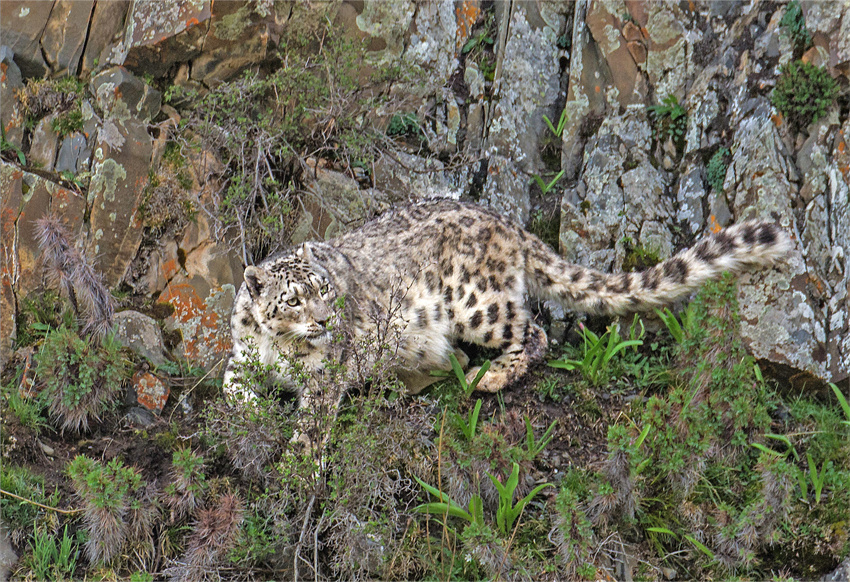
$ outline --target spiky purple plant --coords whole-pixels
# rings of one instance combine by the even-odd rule
[[[96,271],[86,255],[78,250],[71,241],[71,236],[64,224],[54,214],[48,214],[35,221],[37,241],[41,250],[47,281],[67,297],[77,317],[83,324],[83,334],[96,338],[102,338],[111,330],[114,311],[114,302],[103,280],[102,274]]]

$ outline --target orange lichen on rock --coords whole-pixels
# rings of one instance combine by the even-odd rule
[[[709,216],[709,229],[712,233],[716,233],[722,230],[722,226],[718,222],[715,215],[713,214]]]
[[[480,13],[480,9],[478,0],[464,0],[456,9],[457,30],[456,33],[456,51],[459,52],[467,40],[476,21]]]
[[[174,307],[174,312],[171,317],[174,327],[182,332],[184,356],[188,359],[206,367],[213,364],[230,350],[231,342],[228,323],[225,316],[217,312],[200,297],[194,287],[188,282],[176,283],[172,281],[159,297],[158,301],[168,303]],[[220,289],[214,289],[211,293],[220,291]]]

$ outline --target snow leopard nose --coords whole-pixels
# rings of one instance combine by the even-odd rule
[[[323,302],[316,302],[313,306],[313,319],[319,324],[325,324],[328,320],[330,316],[330,311],[327,307]]]

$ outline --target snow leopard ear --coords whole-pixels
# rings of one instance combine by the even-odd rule
[[[261,268],[253,266],[247,266],[244,272],[244,278],[247,288],[252,299],[256,300],[259,296],[267,280],[267,272]]]
[[[300,258],[306,263],[311,263],[314,258],[310,245],[306,244],[303,244],[297,249],[295,254]]]

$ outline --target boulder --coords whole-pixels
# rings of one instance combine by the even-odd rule
[[[20,149],[23,145],[24,115],[21,105],[14,94],[23,87],[22,73],[13,58],[14,54],[10,46],[2,45],[0,49],[0,101],[4,105],[0,110],[0,121],[2,125],[6,140]],[[6,4],[2,4],[4,9]]]
[[[30,149],[28,158],[30,164],[38,164],[38,168],[48,171],[53,170],[59,146],[59,137],[57,132],[52,129],[52,123],[55,117],[51,114],[39,121],[32,135]]]
[[[39,78],[48,73],[48,66],[43,57],[40,41],[53,9],[53,2],[30,2],[22,0],[10,0],[0,3],[0,35],[2,39],[2,43],[10,48],[16,56],[16,61],[24,77],[33,78]]]
[[[90,23],[89,31],[82,59],[81,74],[86,76],[112,64],[121,65],[124,59],[122,52],[116,43],[116,39],[120,39],[131,4],[130,0],[111,0],[107,2],[96,2]]]
[[[141,406],[157,415],[161,413],[167,401],[170,394],[170,390],[167,385],[157,376],[149,372],[140,371],[134,375],[131,382],[134,390],[137,403]]]
[[[91,86],[99,105],[104,111],[103,125],[98,133],[92,166],[92,174],[88,195],[91,206],[89,243],[109,286],[115,286],[123,279],[139,247],[143,232],[143,226],[138,215],[138,207],[144,193],[152,160],[153,145],[145,121],[157,113],[160,106],[160,94],[122,67],[115,67],[102,72],[92,79]]]
[[[40,42],[43,54],[51,70],[52,75],[58,77],[70,75],[76,75],[89,32],[89,23],[95,2],[91,0],[55,0],[48,21],[42,33]]]
[[[491,159],[482,197],[496,208],[522,223],[528,221],[530,208],[529,195],[530,175],[543,172],[543,165],[539,153],[542,149],[541,141],[548,129],[542,118],[544,113],[554,116],[552,107],[559,98],[560,84],[557,38],[563,24],[565,7],[546,4],[518,3],[509,11],[505,10],[499,21],[500,38],[504,38],[504,49],[499,51],[495,84],[499,87],[489,123],[487,144]]]
[[[176,272],[168,278],[168,283],[157,301],[169,303],[175,310],[164,322],[168,330],[179,332],[182,338],[182,355],[194,364],[209,370],[214,366],[221,365],[231,347],[230,327],[229,322],[236,291],[242,280],[242,264],[237,252],[214,235],[211,224],[206,216],[199,214],[196,221],[190,224],[178,245],[184,260],[176,265]]]
[[[182,0],[165,3],[154,1],[134,2],[127,17],[128,23],[125,34],[122,57],[117,60],[116,64],[122,64],[138,74],[147,73],[157,77],[162,76],[173,64],[191,60],[200,54],[209,25],[212,1],[206,0],[195,2]]]
[[[136,354],[148,360],[155,366],[161,366],[167,362],[164,352],[163,338],[158,324],[155,320],[148,316],[133,310],[127,310],[116,313],[113,317],[115,338],[122,345],[128,348]]]

